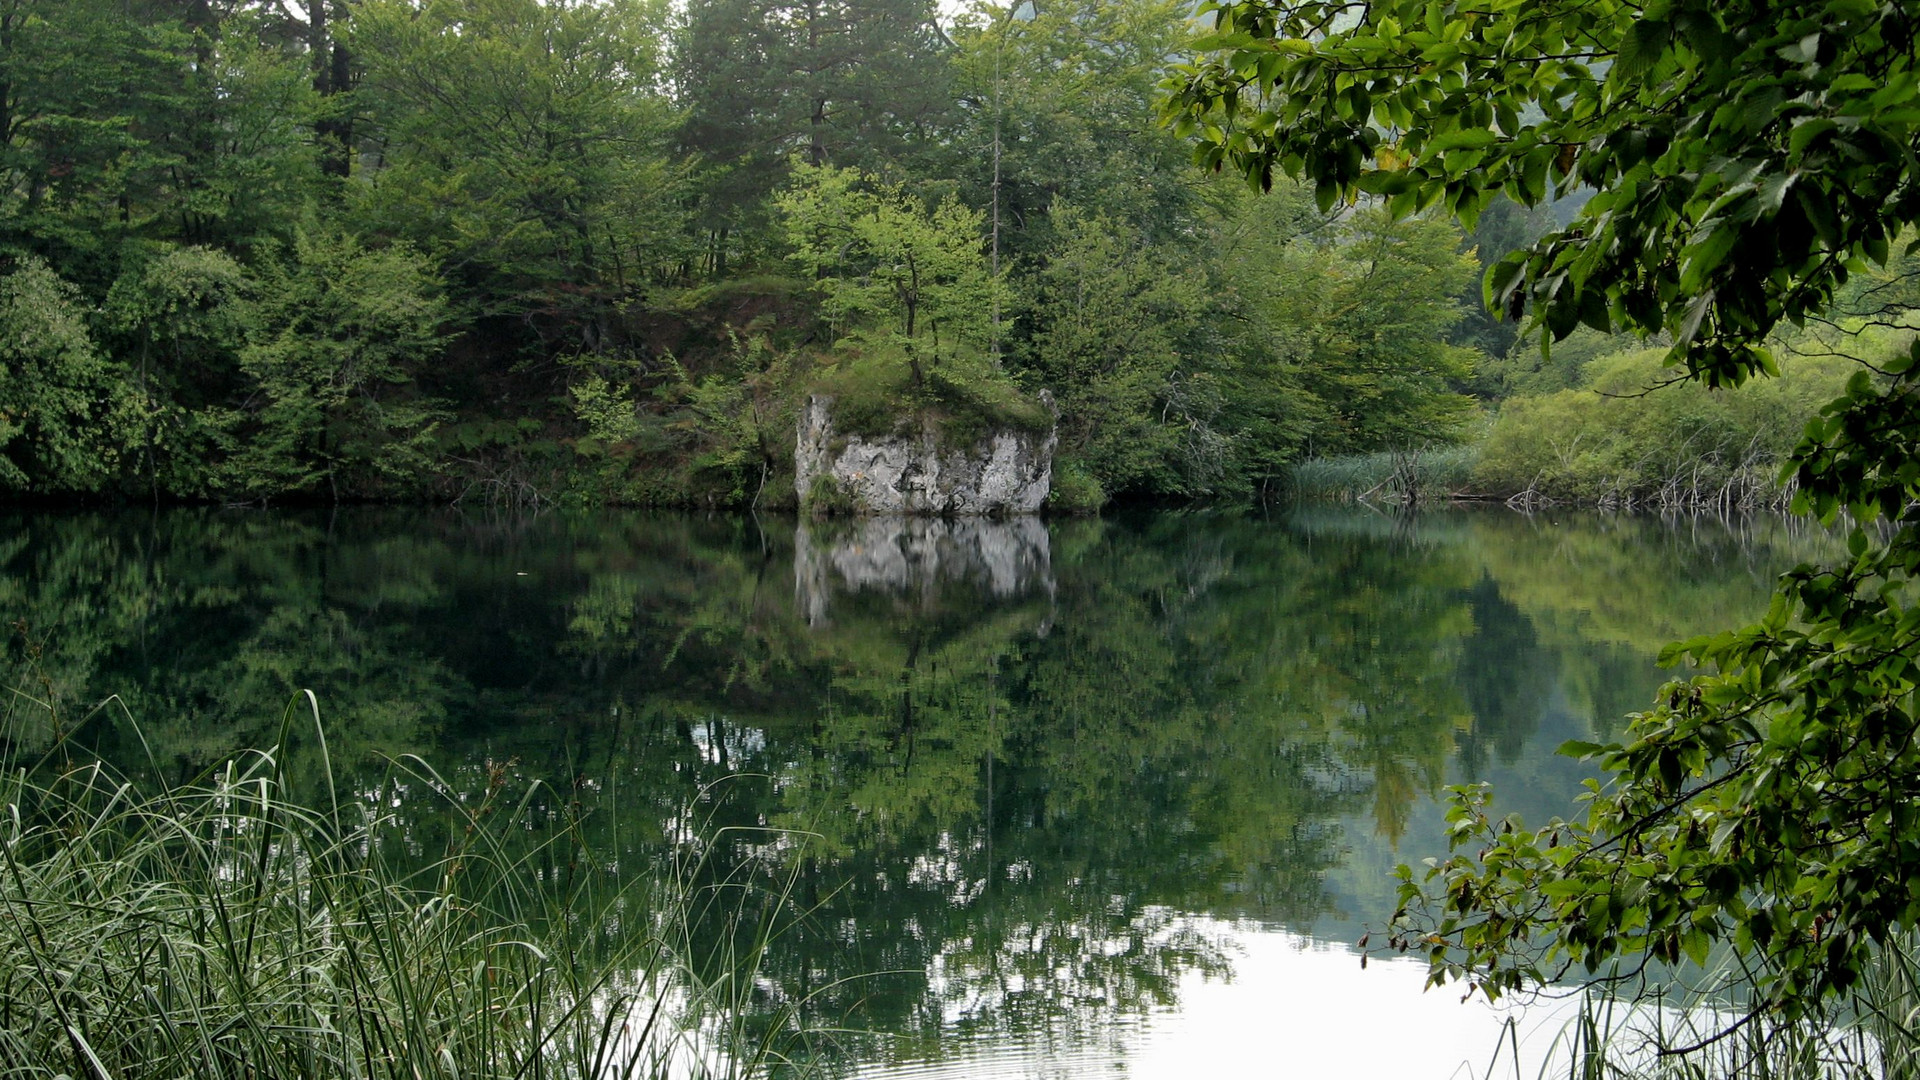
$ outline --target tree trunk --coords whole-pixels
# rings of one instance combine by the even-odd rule
[[[332,100],[351,86],[351,56],[347,49],[330,30],[330,18],[345,13],[344,3],[338,12],[329,12],[329,4],[338,0],[308,0],[309,32],[309,48],[314,71],[313,87],[323,101],[323,113],[315,122],[315,135],[321,150],[321,168],[324,175],[346,178],[351,170],[352,116]]]
[[[824,139],[826,100],[815,86],[812,100],[812,108],[809,120],[810,132],[809,158],[812,165],[819,167],[826,163],[826,153]],[[809,2],[806,7],[807,62],[809,74],[816,80],[820,77],[820,69],[818,64],[819,34],[818,22],[820,16],[817,2]]]

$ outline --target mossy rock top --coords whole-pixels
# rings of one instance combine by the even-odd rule
[[[1052,430],[1057,419],[1048,397],[1026,393],[991,358],[964,351],[909,353],[897,342],[842,341],[810,389],[830,401],[829,409],[836,434],[874,437],[912,435],[932,430],[943,447],[967,449],[1001,430],[1044,434]]]

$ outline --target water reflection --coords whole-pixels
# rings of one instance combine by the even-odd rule
[[[1048,527],[1035,517],[1006,520],[879,516],[851,521],[800,521],[794,530],[796,599],[810,627],[824,625],[833,593],[872,590],[914,600],[922,606],[936,605],[943,590],[1005,599],[1029,593],[1053,591]]]
[[[512,786],[541,781],[528,872],[563,885],[656,865],[677,841],[731,826],[791,833],[721,833],[704,871],[717,879],[757,882],[791,925],[763,970],[762,999],[797,1007],[811,1023],[869,1028],[887,1037],[846,1048],[859,1061],[964,1062],[978,1076],[994,1052],[1150,1053],[1115,1034],[1248,967],[1250,940],[1349,941],[1392,906],[1386,868],[1445,847],[1434,795],[1444,783],[1488,777],[1530,817],[1565,811],[1578,769],[1548,752],[1563,739],[1606,735],[1662,681],[1648,661],[1662,642],[1757,614],[1773,573],[1822,549],[1823,539],[1774,521],[1727,528],[1621,519],[1543,520],[1502,513],[1444,514],[1407,521],[1323,510],[1276,520],[1185,515],[1055,523],[873,521],[843,526],[615,514],[505,522],[377,513],[277,515],[185,512],[13,517],[0,534],[0,612],[8,632],[6,736],[14,753],[65,753],[86,742],[132,766],[186,775],[271,738],[295,689],[315,688],[352,790],[386,792],[391,758],[416,753],[475,791],[504,762]],[[459,826],[433,799],[401,798],[410,846],[424,860],[453,842]],[[318,748],[301,744],[291,775],[318,784]],[[144,742],[97,704],[118,693]],[[720,956],[730,927],[717,920],[699,937]]]

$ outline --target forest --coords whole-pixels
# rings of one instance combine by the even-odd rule
[[[1158,89],[1195,29],[1179,5],[1159,0],[1047,0],[943,14],[925,0],[588,0],[7,0],[0,20],[0,491],[15,499],[268,502],[360,500],[790,506],[793,416],[809,392],[830,391],[847,416],[884,425],[926,415],[986,421],[1032,417],[1038,390],[1054,394],[1060,439],[1053,503],[1071,512],[1115,500],[1231,500],[1278,493],[1296,460],[1447,444],[1479,433],[1486,407],[1507,392],[1516,332],[1478,302],[1484,266],[1553,224],[1550,212],[1496,204],[1468,236],[1446,217],[1398,219],[1367,205],[1320,208],[1305,187],[1260,194],[1192,168],[1190,145],[1157,118]]]
[[[288,0],[8,0],[0,20],[0,493],[19,498],[249,503],[351,500],[791,507],[795,412],[811,392],[831,393],[847,427],[882,429],[936,416],[952,431],[1048,422],[1034,395],[1051,391],[1060,437],[1052,507],[1087,512],[1109,501],[1238,501],[1287,493],[1301,461],[1377,461],[1389,474],[1410,455],[1462,443],[1427,489],[1627,506],[1779,501],[1772,478],[1808,417],[1846,381],[1849,357],[1903,346],[1905,322],[1869,327],[1873,313],[1909,306],[1899,267],[1856,286],[1780,387],[1746,398],[1688,387],[1646,403],[1612,401],[1663,383],[1663,344],[1585,330],[1550,350],[1486,310],[1485,269],[1573,218],[1588,191],[1527,207],[1497,198],[1464,231],[1451,214],[1394,212],[1374,198],[1330,202],[1285,178],[1267,194],[1193,167],[1192,140],[1162,124],[1159,100],[1199,26],[1178,4],[1156,0],[1030,0],[944,12],[927,0]],[[1364,469],[1332,493],[1362,495],[1383,485]]]

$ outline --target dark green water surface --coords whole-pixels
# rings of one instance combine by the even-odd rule
[[[536,873],[619,877],[698,841],[727,875],[790,891],[798,918],[762,969],[765,1002],[802,1002],[810,1021],[884,1032],[854,1052],[859,1069],[897,1075],[1196,1075],[1199,1048],[1230,1055],[1217,1067],[1262,1076],[1258,1047],[1222,1050],[1221,1021],[1267,1045],[1290,1016],[1295,1065],[1355,1034],[1309,1013],[1369,1011],[1372,1032],[1425,1022],[1417,971],[1378,963],[1364,979],[1347,945],[1391,910],[1391,865],[1443,853],[1438,797],[1444,784],[1485,779],[1530,819],[1570,811],[1581,768],[1550,753],[1563,740],[1613,737],[1666,677],[1650,661],[1662,643],[1758,616],[1776,573],[1822,552],[1826,541],[1780,520],[1738,524],[1445,511],[1407,521],[1364,511],[1309,510],[1271,516],[1166,514],[1105,521],[795,523],[792,519],[601,514],[511,520],[424,512],[12,514],[0,520],[1,681],[14,689],[5,730],[15,756],[83,743],[135,767],[190,777],[240,748],[270,744],[296,689],[317,692],[336,770],[357,796],[421,818],[413,834],[423,859],[457,826],[414,791],[389,786],[390,761],[417,754],[463,792],[498,784],[537,792],[529,844],[575,829],[598,855],[584,868],[555,843]],[[310,739],[294,749],[295,782],[319,783],[320,754]],[[716,830],[732,825],[794,829],[804,840]],[[1433,1015],[1490,1045],[1489,1028]]]

